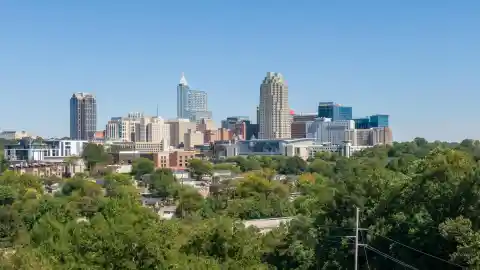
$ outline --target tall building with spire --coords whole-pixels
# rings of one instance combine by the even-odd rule
[[[205,91],[195,90],[190,88],[183,72],[179,83],[177,86],[177,118],[184,119],[189,119],[193,121],[199,121],[204,118],[211,119],[211,113],[208,109],[208,96]]]
[[[288,87],[283,77],[280,73],[268,72],[260,87],[260,97],[258,119],[259,117],[259,139],[284,139],[291,138],[291,119],[290,110],[288,102]]]
[[[177,118],[187,119],[189,118],[188,113],[188,97],[190,88],[184,75],[184,73],[183,72],[179,83],[177,86]]]

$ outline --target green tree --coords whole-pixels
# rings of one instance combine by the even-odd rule
[[[203,207],[204,199],[195,188],[186,186],[187,187],[182,187],[179,191],[179,201],[176,210],[176,215],[180,217],[184,217],[192,215],[198,212]]]
[[[142,176],[146,174],[150,174],[154,172],[155,168],[155,166],[154,162],[146,158],[138,158],[133,161],[132,168],[132,175],[134,175],[137,180]]]
[[[104,149],[102,145],[99,145],[94,143],[90,143],[85,146],[85,148],[82,154],[82,158],[83,158],[87,165],[88,170],[91,172],[94,167],[99,164],[107,161],[108,160],[108,156]]]
[[[167,169],[157,169],[149,178],[149,189],[154,197],[163,198],[171,198],[176,197],[180,186],[177,182],[171,170]]]
[[[9,164],[8,160],[5,159],[2,152],[1,154],[0,152],[0,173],[4,172],[5,171],[9,168]]]
[[[211,176],[213,173],[213,168],[212,164],[206,161],[198,159],[190,159],[188,163],[188,168],[193,177],[198,181],[202,180],[203,175],[204,176]]]
[[[296,156],[292,157],[290,157],[286,159],[281,161],[280,166],[277,170],[282,174],[300,174],[306,170],[307,166],[306,162],[301,158]]]

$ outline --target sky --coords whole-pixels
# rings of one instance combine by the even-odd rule
[[[0,5],[0,97],[1,103],[0,130],[25,130],[44,137],[61,137],[69,135],[69,100],[73,92],[89,92],[96,95],[98,107],[98,128],[102,130],[110,117],[122,116],[134,110],[154,115],[158,104],[160,116],[168,119],[176,116],[176,87],[183,71],[191,88],[208,91],[209,107],[217,124],[227,116],[248,115],[254,120],[259,98],[260,83],[268,71],[282,73],[289,85],[289,106],[296,112],[316,112],[319,101],[332,101],[353,107],[354,117],[388,113],[395,140],[402,141],[420,137],[430,140],[458,141],[467,138],[480,139],[480,126],[477,122],[480,96],[480,1],[414,0],[366,0],[362,1],[290,0],[144,0],[140,1],[110,0],[95,1],[35,0],[1,0]]]

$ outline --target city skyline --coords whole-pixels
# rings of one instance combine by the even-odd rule
[[[433,140],[461,140],[466,137],[478,138],[480,127],[463,128],[477,119],[470,111],[480,95],[477,90],[480,53],[477,49],[480,40],[474,33],[474,27],[480,20],[476,14],[480,4],[472,1],[457,3],[437,3],[434,8],[427,3],[353,3],[346,5],[313,1],[296,5],[279,2],[272,8],[267,2],[247,1],[240,3],[163,3],[148,1],[142,5],[83,2],[75,4],[31,1],[21,2],[12,1],[1,4],[0,17],[8,26],[1,34],[3,42],[0,46],[0,85],[3,100],[18,100],[17,93],[41,93],[34,98],[24,99],[21,107],[12,102],[3,103],[3,110],[15,113],[15,117],[3,118],[0,124],[2,130],[23,130],[48,137],[68,135],[69,120],[65,98],[73,92],[95,92],[99,106],[98,117],[99,128],[112,117],[130,111],[141,111],[155,116],[158,103],[160,116],[174,119],[176,110],[174,87],[182,70],[187,73],[189,81],[209,92],[209,105],[216,123],[229,115],[246,115],[255,120],[259,79],[269,70],[279,71],[288,78],[290,90],[290,107],[297,112],[314,112],[318,102],[333,100],[355,108],[354,117],[362,117],[374,114],[389,114],[396,141],[408,140],[418,136]],[[451,94],[470,97],[446,111],[442,104],[451,104]],[[273,9],[279,14],[288,13],[289,19],[264,16],[264,11]],[[41,121],[32,121],[32,115],[52,122],[48,126]],[[180,21],[177,15],[180,8],[184,15]]]

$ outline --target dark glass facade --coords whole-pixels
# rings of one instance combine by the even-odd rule
[[[258,138],[259,126],[259,124],[253,124],[249,121],[245,121],[246,125],[246,134],[247,132],[246,139],[250,140],[251,138],[252,140],[252,135],[254,138]]]
[[[370,116],[370,123],[371,127],[389,127],[389,115],[374,115]]]
[[[333,102],[320,102],[318,108],[318,117],[331,118],[333,122],[334,121],[341,120],[352,120],[352,116],[353,112],[352,107],[343,106],[338,104],[336,104]]]
[[[190,89],[188,85],[180,84],[178,85],[177,86],[177,118],[188,119],[189,119],[188,108],[188,94]]]
[[[370,127],[370,121],[369,117],[364,117],[366,118],[362,118],[354,119],[355,124],[355,128],[358,129],[369,129]]]
[[[389,127],[389,115],[371,115],[373,116],[362,118],[354,119],[355,123],[355,128],[358,129],[365,129],[374,128]]]
[[[95,97],[91,94],[85,93],[76,93],[71,96],[70,102],[70,138],[75,140],[88,140],[93,138],[95,133],[97,129],[97,106]]]

